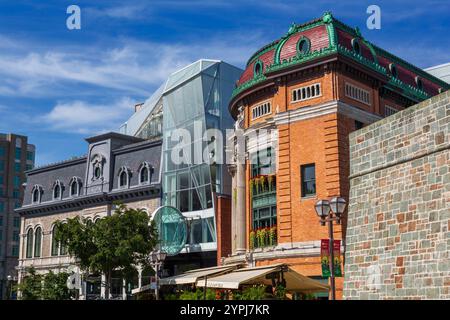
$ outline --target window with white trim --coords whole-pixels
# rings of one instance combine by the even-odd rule
[[[390,116],[398,112],[398,110],[390,106],[386,105],[385,106],[385,117]]]
[[[292,90],[292,96],[291,101],[294,102],[302,101],[318,97],[322,95],[320,83],[316,83],[311,85],[302,87]]]
[[[258,105],[252,108],[252,120],[253,120],[268,114],[271,114],[271,103],[269,102],[265,102],[265,103]]]
[[[345,83],[345,95],[350,98],[368,105],[370,105],[370,94],[368,91],[351,84],[347,83]]]

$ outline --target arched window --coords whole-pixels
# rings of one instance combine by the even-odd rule
[[[389,63],[389,68],[391,75],[395,78],[397,78],[398,74],[396,66],[392,63],[390,65]]]
[[[80,192],[81,184],[81,179],[77,177],[73,177],[70,182],[70,196],[73,197],[79,196]]]
[[[254,67],[254,76],[256,77],[262,74],[263,69],[263,65],[261,61],[258,60],[255,64]]]
[[[141,184],[146,183],[149,181],[149,171],[147,167],[143,167],[141,170],[140,177],[140,182]]]
[[[353,38],[351,42],[353,49],[355,53],[360,54],[361,52],[360,44],[359,43],[358,39],[354,38]]]
[[[310,41],[309,39],[305,37],[301,37],[298,42],[297,45],[297,52],[301,55],[303,55],[309,53],[310,49]]]
[[[51,252],[51,256],[58,256],[59,252],[59,248],[60,246],[58,242],[57,242],[55,238],[55,234],[57,229],[56,225],[54,225],[52,231],[52,237]]]
[[[119,188],[125,188],[129,187],[130,174],[130,170],[126,167],[121,167],[119,171],[118,184]]]
[[[39,203],[41,202],[42,188],[40,185],[35,185],[32,190],[32,203],[34,204]]]
[[[33,256],[33,230],[32,228],[29,228],[28,232],[27,230],[26,249],[26,258],[32,258]]]
[[[40,257],[41,255],[41,251],[42,235],[42,231],[41,227],[37,227],[39,228],[36,228],[34,236],[34,257]]]
[[[417,87],[419,90],[423,90],[423,83],[420,77],[416,76],[415,80]]]
[[[152,166],[147,162],[145,162],[141,164],[139,178],[139,183],[142,184],[146,184],[151,182],[151,174],[153,170]]]
[[[60,181],[58,180],[56,181],[55,182],[53,188],[53,200],[61,200],[62,198],[62,185]]]

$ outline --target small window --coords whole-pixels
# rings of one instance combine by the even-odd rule
[[[70,192],[71,196],[77,196],[78,194],[78,185],[77,181],[73,181],[71,184],[70,190],[71,190]]]
[[[94,169],[94,177],[95,179],[99,179],[101,176],[101,168],[98,166],[97,165]]]
[[[125,172],[122,172],[120,175],[120,182],[119,184],[121,187],[126,186],[126,179],[127,177]]]
[[[141,184],[148,183],[149,181],[149,171],[148,167],[144,166],[141,170],[140,175],[140,182]]]
[[[386,105],[385,106],[385,117],[390,116],[396,113],[397,111],[398,113],[398,110],[390,106]]]
[[[32,203],[39,203],[40,201],[40,191],[39,187],[35,186],[32,192]]]
[[[255,77],[261,75],[263,70],[263,66],[262,62],[258,60],[255,64],[254,69],[254,75]]]
[[[321,96],[321,87],[320,83],[316,83],[305,87],[303,87],[292,90],[292,97],[291,102],[295,102],[302,101],[314,98]]]
[[[316,195],[316,183],[315,168],[315,164],[310,164],[306,165],[302,165],[301,168],[301,193],[302,197],[307,197]]]
[[[271,103],[269,102],[265,102],[265,103],[258,105],[252,108],[252,120],[254,120],[258,118],[272,113],[271,107]]]
[[[61,198],[61,187],[58,182],[54,187],[53,194],[53,200],[57,200]]]
[[[415,80],[417,87],[419,90],[423,90],[423,83],[420,77],[416,77]]]
[[[309,53],[310,49],[310,42],[308,38],[304,37],[303,37],[298,41],[297,48],[297,52],[302,55]]]
[[[396,66],[392,63],[390,65],[389,63],[389,68],[391,75],[395,78],[397,78],[398,74]]]
[[[352,47],[355,53],[360,54],[361,52],[360,44],[359,43],[358,39],[354,38],[353,40],[352,38],[351,44],[352,42]]]
[[[59,244],[56,240],[55,238],[56,230],[57,229],[55,225],[52,230],[52,238],[51,251],[51,255],[54,256],[58,256],[59,250],[60,245]]]

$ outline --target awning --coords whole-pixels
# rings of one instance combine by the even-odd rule
[[[225,273],[230,272],[235,269],[240,265],[238,264],[234,264],[232,265],[221,266],[215,267],[207,268],[191,270],[182,274],[173,277],[163,278],[159,280],[160,285],[177,285],[190,284],[194,284],[200,279],[210,276],[216,276]]]
[[[302,275],[298,273],[284,264],[272,265],[259,267],[238,269],[230,273],[204,279],[197,281],[197,286],[200,287],[216,288],[237,289],[242,285],[260,284],[271,285],[272,283],[271,279],[266,279],[266,275],[276,272],[280,272],[284,268],[283,274],[286,281],[286,288],[288,291],[301,292],[309,292],[307,293],[327,291],[329,290],[329,286]]]

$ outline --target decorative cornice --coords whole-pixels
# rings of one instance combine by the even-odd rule
[[[304,107],[294,110],[284,112],[278,114],[274,117],[276,125],[288,124],[293,122],[305,120],[330,114],[335,113],[339,113],[347,116],[366,124],[372,123],[382,119],[382,117],[353,106],[347,104],[340,101],[332,101],[327,103]]]

